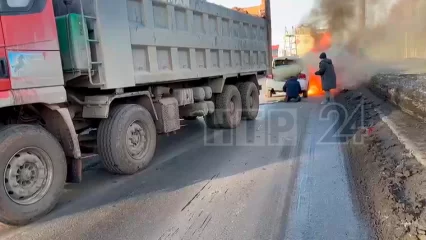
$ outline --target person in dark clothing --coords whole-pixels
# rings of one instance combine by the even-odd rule
[[[289,102],[292,100],[296,101],[297,102],[301,101],[301,99],[300,95],[302,92],[301,86],[299,82],[298,81],[297,77],[292,77],[286,81],[283,88],[283,92],[287,93],[286,94],[286,101]]]
[[[322,102],[322,104],[325,104],[329,102],[331,97],[330,90],[336,88],[336,75],[332,61],[332,60],[327,58],[326,53],[324,53],[324,52],[320,54],[320,58],[321,60],[319,64],[319,70],[314,74],[321,76],[322,89],[325,91],[326,97],[325,101]]]

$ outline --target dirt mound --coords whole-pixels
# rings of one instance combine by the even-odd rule
[[[344,105],[351,114],[357,106],[363,106],[363,116],[359,112],[354,116],[364,124],[364,128],[358,130],[347,146],[352,173],[363,213],[369,216],[377,234],[377,238],[389,240],[398,239],[426,239],[426,174],[425,167],[418,162],[393,133],[387,124],[383,122],[376,109],[380,109],[384,103],[376,98],[366,89],[358,91],[351,91],[340,94],[335,100]],[[358,139],[362,135],[364,140],[356,143],[354,139]]]

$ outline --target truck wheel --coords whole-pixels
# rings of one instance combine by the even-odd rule
[[[243,83],[238,85],[238,89],[241,95],[242,107],[242,116],[243,118],[248,120],[252,120],[256,119],[257,116],[259,111],[259,91],[256,85],[252,82],[245,82]]]
[[[217,96],[213,95],[212,100],[212,101],[214,104],[215,110],[212,114],[209,114],[205,116],[204,117],[205,122],[208,128],[215,129],[221,128],[220,124],[218,118],[219,120],[218,113],[220,111],[216,111],[217,110],[216,97]]]
[[[307,91],[303,91],[303,96],[304,98],[308,98],[308,92]]]
[[[145,168],[152,159],[156,148],[156,128],[153,120],[148,110],[139,105],[131,104],[124,104],[118,106],[111,110],[109,118],[102,120],[98,128],[97,139],[98,137],[98,150],[103,159],[103,165],[110,173],[125,174],[133,174]]]
[[[239,92],[237,87],[233,85],[225,85],[222,94],[217,95],[216,102],[216,107],[215,112],[217,112],[218,122],[222,128],[235,128],[239,125],[241,121],[242,109],[242,104],[240,92]]]
[[[0,221],[7,224],[16,225],[24,225],[46,214],[52,210],[56,204],[63,190],[67,174],[65,154],[61,146],[55,138],[47,131],[42,127],[30,125],[10,125],[0,130],[0,172],[3,177],[0,183]]]

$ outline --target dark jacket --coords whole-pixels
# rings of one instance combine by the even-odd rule
[[[322,88],[324,91],[328,91],[332,89],[336,88],[336,76],[333,64],[331,60],[326,58],[320,61],[319,65],[319,69],[315,74],[315,75],[319,75],[321,76]]]
[[[284,85],[283,90],[288,98],[294,98],[298,96],[302,91],[301,86],[297,79],[297,78],[294,77],[287,80]]]

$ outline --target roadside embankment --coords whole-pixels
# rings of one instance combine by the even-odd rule
[[[350,166],[362,212],[371,219],[371,223],[376,231],[377,238],[385,240],[402,239],[426,239],[426,175],[425,166],[421,164],[423,153],[421,148],[426,136],[426,124],[415,118],[404,113],[392,105],[373,94],[370,90],[364,88],[359,90],[342,93],[336,97],[336,101],[345,106],[349,114],[354,113],[354,118],[363,125],[354,135],[346,146],[349,158]],[[376,76],[372,85],[378,87],[380,91],[390,98],[394,98],[395,102],[422,113],[418,104],[413,104],[415,97],[421,90],[401,87],[396,77],[387,84],[387,90],[380,84],[384,84],[383,76]],[[420,101],[426,101],[426,93],[423,97]],[[361,111],[354,111],[361,105]]]
[[[371,81],[369,88],[376,94],[384,99],[393,103],[406,113],[424,120],[426,119],[426,74],[411,74],[389,73],[387,74],[379,74],[374,76]]]

